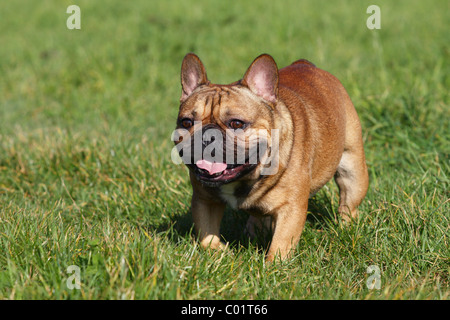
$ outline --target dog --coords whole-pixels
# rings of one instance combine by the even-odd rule
[[[279,70],[273,58],[267,54],[262,54],[254,60],[240,80],[227,85],[214,84],[209,81],[203,64],[197,55],[190,53],[184,57],[181,69],[181,81],[182,91],[176,129],[178,133],[174,139],[176,149],[189,169],[193,192],[191,206],[194,227],[202,247],[216,249],[224,246],[220,239],[220,225],[226,205],[249,212],[248,229],[259,227],[257,219],[270,217],[273,232],[271,244],[266,253],[266,261],[289,258],[299,241],[306,219],[309,198],[334,177],[339,189],[339,213],[343,220],[350,221],[357,216],[357,208],[367,193],[369,181],[364,151],[361,125],[356,111],[348,94],[337,78],[304,59],[298,60]]]

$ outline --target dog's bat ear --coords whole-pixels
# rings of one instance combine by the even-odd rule
[[[201,61],[198,56],[193,53],[188,53],[184,58],[181,69],[181,74],[182,94],[180,100],[182,103],[187,99],[198,86],[209,83],[207,76],[206,71]]]
[[[273,58],[267,54],[262,54],[254,60],[246,72],[241,82],[241,83],[249,88],[253,93],[272,103],[276,103],[278,98],[278,84],[279,80],[278,73],[278,68]]]

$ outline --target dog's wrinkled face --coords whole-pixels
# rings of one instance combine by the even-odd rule
[[[175,141],[178,150],[183,161],[204,185],[214,187],[245,177],[250,179],[258,177],[271,152],[271,134],[274,127],[273,118],[274,106],[277,101],[278,71],[274,62],[269,60],[259,66],[251,66],[242,80],[230,85],[213,85],[208,81],[204,67],[198,57],[188,53],[183,62],[181,76],[183,90],[177,123],[177,127],[179,139]]]

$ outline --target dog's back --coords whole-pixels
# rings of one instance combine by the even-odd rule
[[[296,125],[294,129],[294,148],[303,148],[308,156],[303,159],[301,166],[310,169],[311,179],[311,193],[315,192],[331,179],[335,173],[344,150],[345,138],[346,116],[344,99],[347,95],[342,85],[335,77],[306,60],[298,60],[292,64],[279,70],[279,93],[280,97],[289,109]]]

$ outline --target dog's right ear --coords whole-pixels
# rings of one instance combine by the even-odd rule
[[[198,56],[193,53],[188,53],[184,58],[181,69],[181,76],[182,94],[179,102],[184,102],[192,93],[198,86],[209,83],[207,78],[206,71],[201,61]]]

